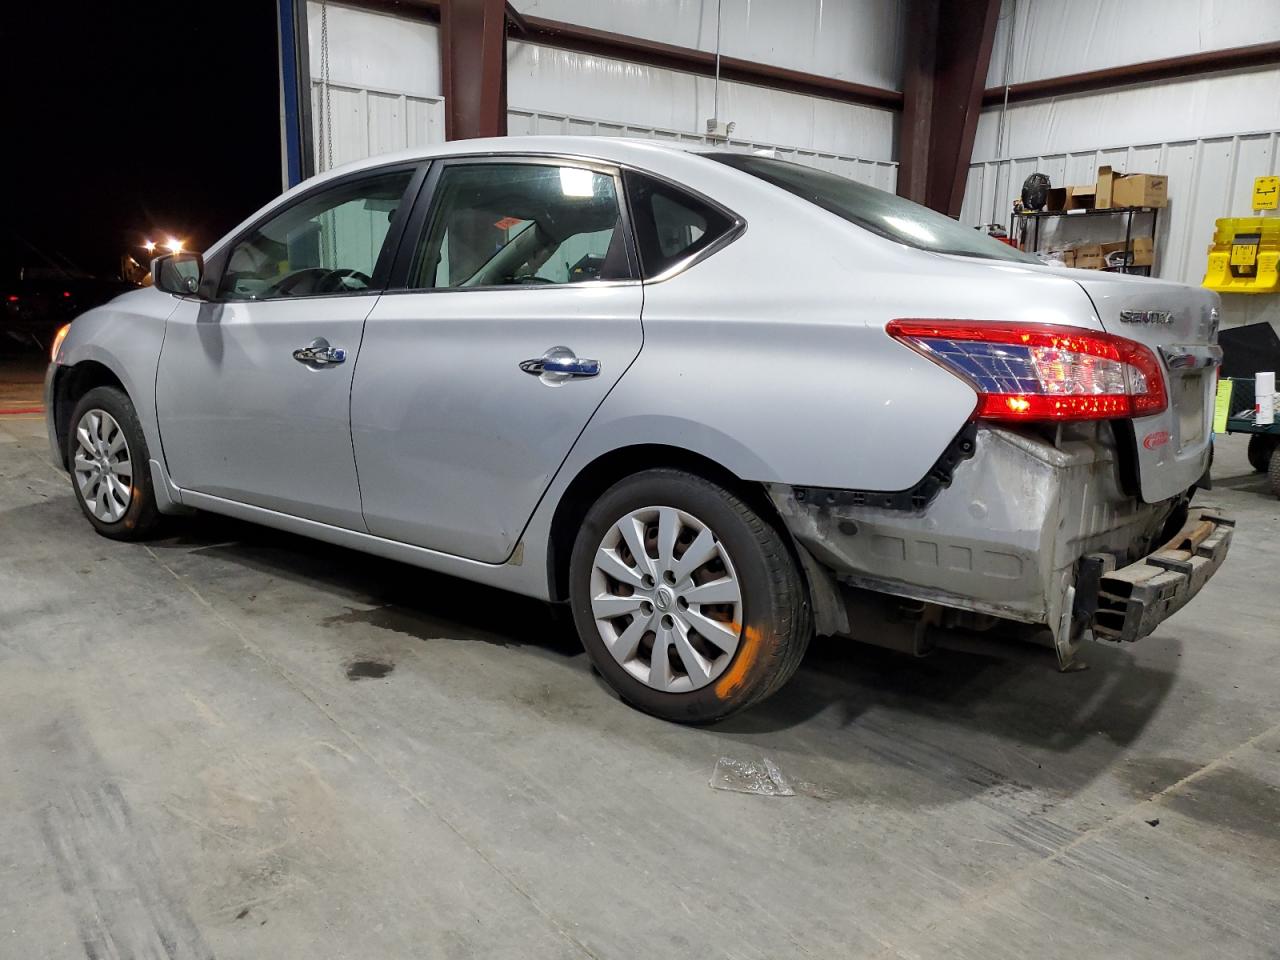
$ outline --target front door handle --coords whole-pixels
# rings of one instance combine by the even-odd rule
[[[306,365],[316,367],[343,363],[347,357],[345,349],[331,346],[325,338],[316,338],[308,346],[294,350],[292,355],[295,360]]]
[[[518,365],[522,371],[538,377],[546,383],[555,384],[571,379],[596,377],[601,371],[601,363],[597,360],[581,358],[570,347],[558,346],[550,349],[541,357],[523,361]]]

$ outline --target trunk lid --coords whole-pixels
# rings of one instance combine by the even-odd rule
[[[1213,396],[1216,390],[1216,368],[1222,354],[1217,345],[1220,300],[1216,293],[1187,285],[1141,277],[1073,270],[1068,272],[1090,298],[1105,331],[1145,344],[1155,353],[1165,377],[1169,406],[1162,413],[1134,420],[1141,495],[1146,502],[1156,502],[1183,493],[1202,477],[1208,465],[1212,433]]]

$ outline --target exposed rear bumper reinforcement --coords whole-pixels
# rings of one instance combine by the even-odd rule
[[[1092,626],[1096,638],[1117,641],[1134,641],[1146,636],[1194,597],[1225,560],[1233,534],[1234,520],[1213,508],[1197,508],[1190,511],[1186,522],[1177,535],[1160,548],[1137,562],[1118,569],[1109,569],[1115,558],[1096,555],[1103,563]]]

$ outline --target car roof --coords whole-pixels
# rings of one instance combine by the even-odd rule
[[[468,139],[421,146],[377,155],[337,166],[300,182],[248,217],[206,250],[206,256],[213,256],[228,241],[256,220],[287,204],[295,197],[333,180],[364,171],[402,163],[439,158],[496,155],[555,155],[620,164],[629,164],[661,174],[678,175],[696,154],[714,151],[716,146],[700,142],[680,142],[646,139],[594,136],[547,136],[543,135]],[[706,162],[699,159],[692,162],[700,164]]]
[[[329,178],[407,161],[464,156],[503,154],[540,154],[563,155],[609,162],[642,164],[664,156],[678,156],[715,150],[715,146],[700,142],[686,142],[619,137],[568,135],[533,135],[467,139],[427,145],[386,153],[340,165],[307,181],[310,186]]]

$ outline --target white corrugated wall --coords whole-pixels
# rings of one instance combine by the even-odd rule
[[[1049,175],[1054,185],[1092,182],[1098,165],[1109,164],[1118,170],[1167,174],[1170,200],[1157,234],[1156,276],[1197,284],[1203,279],[1207,248],[1216,218],[1249,215],[1252,178],[1277,172],[1277,135],[1280,125],[1280,69],[1266,67],[1011,105],[1005,117],[1003,145],[997,143],[1000,108],[987,108],[979,121],[961,218],[966,224],[1007,223],[1012,202],[1027,174],[1038,170]],[[1018,0],[1008,79],[1010,84],[1184,54],[1280,40],[1280,0]],[[1280,296],[1224,296],[1224,322],[1231,325],[1265,318],[1280,326]],[[987,86],[1004,84],[1005,52],[1015,0],[1004,0]],[[1097,240],[1108,227],[1102,218],[1060,224],[1058,240]],[[1106,239],[1121,239],[1118,217]]]
[[[685,73],[527,43],[508,43],[508,102],[523,111],[602,119],[609,122],[695,133],[705,132],[705,121],[714,115],[715,80]],[[718,118],[735,123],[735,137],[886,162],[893,158],[895,111],[844,103],[750,85],[720,82]]]
[[[709,142],[707,137],[668,128],[627,124],[517,109],[508,111],[509,134],[513,136],[532,135],[557,135],[612,136],[687,142]],[[748,141],[735,137],[722,142],[727,149],[742,152],[773,150],[779,158],[823,169],[884,190],[893,191],[896,185],[897,164],[891,161],[862,159],[854,156],[787,146],[760,140]]]
[[[444,140],[444,117],[440,73],[439,30],[435,25],[369,10],[310,0],[308,7],[309,56],[312,81],[312,128],[317,172],[380,153],[440,142]],[[324,83],[325,48],[321,37],[327,38],[328,84]]]
[[[893,190],[895,112],[723,81],[717,96],[712,79],[511,40],[508,45],[508,98],[510,133],[557,132],[700,139],[718,100],[720,119],[736,123],[731,147],[776,147],[783,155]],[[314,0],[307,3],[317,169],[404,147],[444,140],[438,27],[408,18]],[[901,8],[895,0],[799,0],[786,6],[767,0],[724,0],[720,19],[723,53],[879,86],[900,87]],[[616,0],[607,4],[581,0],[526,0],[517,5],[523,12],[712,51],[715,45],[715,0]],[[328,37],[328,84],[324,83],[322,32]]]
[[[889,89],[900,89],[904,4],[899,0],[724,0],[719,4],[721,48],[726,55]],[[622,34],[707,51],[715,51],[718,0],[515,0],[520,12]]]

